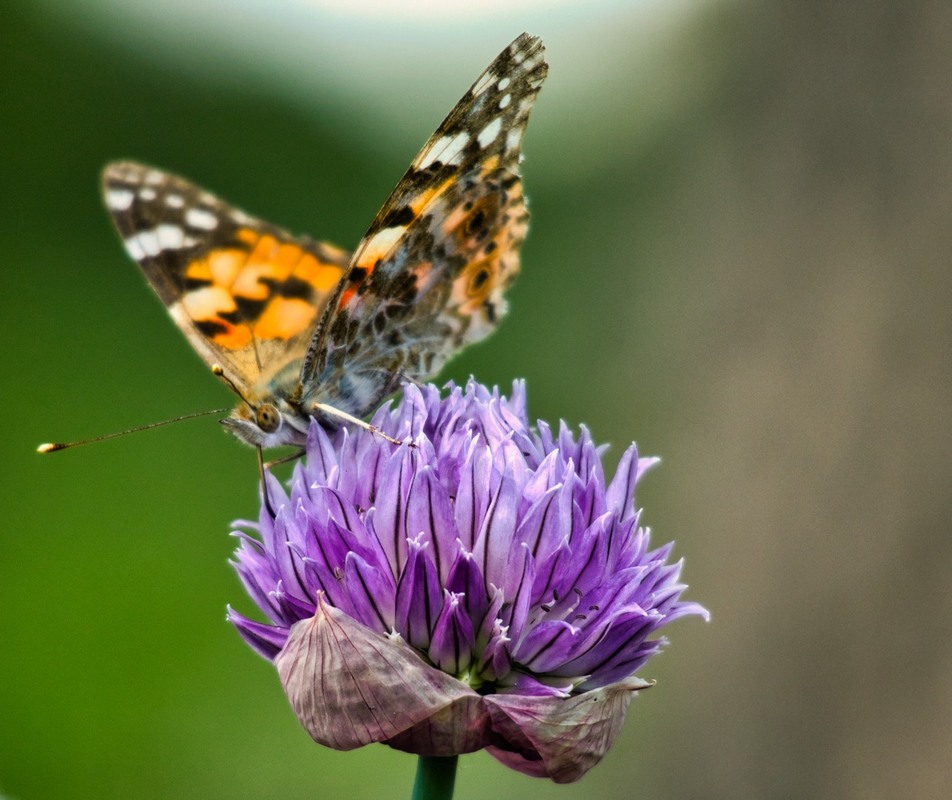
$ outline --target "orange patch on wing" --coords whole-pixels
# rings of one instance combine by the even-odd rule
[[[230,286],[241,271],[245,264],[247,257],[246,253],[237,249],[221,249],[210,252],[207,257],[207,261],[212,280],[220,286]]]
[[[255,334],[258,339],[289,339],[314,325],[315,309],[309,302],[296,298],[275,297],[268,305],[264,312],[254,325]]]
[[[244,228],[240,228],[236,234],[236,238],[250,247],[253,247],[258,240],[260,235],[255,230]]]
[[[274,260],[274,266],[278,269],[281,274],[280,279],[286,278],[300,261],[304,254],[303,250],[299,246],[285,243],[281,245],[278,250]]]
[[[499,264],[498,259],[492,258],[485,258],[468,263],[454,282],[452,293],[461,313],[470,314],[476,312],[485,300],[493,291],[498,284]]]
[[[237,326],[222,320],[214,320],[225,329],[221,332],[216,334],[212,337],[212,341],[216,344],[225,349],[232,350],[239,350],[248,346],[251,341],[251,332],[248,326],[242,325]]]
[[[433,200],[437,198],[450,186],[456,182],[456,178],[449,178],[439,185],[421,192],[409,205],[412,210],[418,217]]]
[[[241,229],[237,237],[251,246],[251,252],[245,255],[243,267],[233,280],[231,287],[235,294],[248,299],[265,300],[272,291],[264,281],[281,283],[293,276],[308,283],[318,292],[329,292],[337,283],[344,272],[339,266],[322,263],[310,253],[294,243],[285,243],[269,235],[255,236],[252,231]]]
[[[338,309],[346,307],[350,302],[356,293],[356,289],[352,287],[346,289],[341,295],[337,305]]]
[[[442,226],[444,232],[456,240],[457,251],[469,251],[476,250],[489,242],[488,232],[494,234],[492,239],[498,239],[501,213],[500,197],[496,194],[487,194],[476,201],[469,210],[464,210],[463,206],[457,206],[446,217]]]
[[[247,327],[243,325],[236,326],[219,316],[234,311],[237,307],[231,294],[225,289],[219,286],[209,286],[187,292],[182,296],[181,307],[187,317],[198,323],[212,323],[218,330],[210,338],[215,344],[225,349],[236,350],[243,348],[250,342],[251,334]]]
[[[198,323],[211,323],[217,331],[209,337],[217,346],[230,350],[240,350],[250,345],[253,338],[288,340],[310,329],[315,324],[316,306],[306,298],[274,296],[274,285],[284,283],[292,277],[310,285],[316,293],[329,293],[343,276],[343,269],[336,265],[323,263],[311,253],[296,244],[283,242],[274,236],[243,228],[235,234],[240,246],[215,249],[188,264],[184,272],[187,279],[211,284],[185,292],[182,298],[182,309],[187,317]],[[258,319],[235,323],[222,317],[233,315],[238,308],[237,300],[267,301]]]
[[[304,253],[293,272],[293,276],[308,283],[316,290],[320,292],[328,292],[336,286],[344,271],[336,266],[319,262],[314,256],[308,253]]]
[[[247,257],[246,253],[238,249],[230,248],[211,250],[208,254],[189,263],[184,271],[184,275],[187,279],[212,282],[220,286],[229,286],[242,267]]]
[[[282,246],[275,237],[268,235],[262,235],[253,246],[248,256],[249,265],[262,266],[267,268],[274,272],[279,272],[282,267],[278,260]]]
[[[231,285],[232,292],[237,296],[251,300],[266,300],[272,292],[267,285],[261,282],[262,278],[270,277],[269,264],[248,264],[240,273]]]

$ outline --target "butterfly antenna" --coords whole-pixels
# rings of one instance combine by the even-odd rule
[[[220,364],[214,364],[211,368],[212,373],[226,384],[233,393],[241,400],[250,407],[254,409],[254,406],[244,395],[238,386],[228,375]]]
[[[161,421],[151,423],[124,430],[82,440],[64,443],[43,443],[36,448],[38,453],[49,453],[88,444],[105,441],[129,434],[152,429],[204,416],[226,413],[229,409],[216,409],[188,414]]]

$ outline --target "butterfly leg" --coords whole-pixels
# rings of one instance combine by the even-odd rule
[[[403,383],[408,383],[420,387],[424,385],[423,381],[417,379],[406,373],[399,372],[401,373],[395,373],[396,383],[402,384]]]
[[[306,451],[302,448],[295,451],[295,452],[279,458],[264,462],[263,467],[265,470],[269,470],[276,466],[293,461],[305,455]]]
[[[264,462],[262,448],[256,446],[257,461],[263,501],[268,513],[272,518],[276,518],[276,513],[270,500],[266,477],[266,471],[269,465]]]

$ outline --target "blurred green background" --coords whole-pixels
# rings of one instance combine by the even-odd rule
[[[0,548],[0,795],[14,799],[408,797],[414,759],[378,746],[343,755],[314,746],[292,716],[270,665],[253,655],[223,621],[225,603],[252,610],[227,564],[229,521],[256,513],[255,459],[209,418],[45,458],[31,452],[40,441],[78,438],[232,402],[173,326],[121,248],[98,198],[98,172],[109,159],[136,158],[181,173],[268,220],[351,248],[430,131],[495,54],[524,28],[545,37],[551,70],[525,138],[525,175],[534,217],[508,319],[493,338],[454,361],[443,377],[502,383],[526,377],[533,416],[587,423],[615,459],[630,439],[664,460],[638,494],[658,543],[676,538],[692,598],[710,607],[714,621],[675,624],[670,649],[641,672],[659,685],[636,699],[617,747],[582,783],[563,788],[510,773],[482,753],[462,758],[457,797],[610,798],[943,798],[952,796],[952,500],[952,88],[952,6],[945,2],[649,2],[437,4],[209,2],[57,2],[5,3],[0,31],[0,232],[3,248],[3,531]]]

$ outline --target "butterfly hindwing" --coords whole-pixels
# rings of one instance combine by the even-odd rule
[[[429,139],[378,214],[354,254],[348,280],[340,285],[337,299],[327,308],[309,349],[301,376],[305,398],[327,403],[363,417],[403,379],[421,380],[434,375],[457,350],[490,334],[507,308],[503,294],[519,270],[518,250],[526,234],[528,219],[519,172],[520,146],[530,109],[547,71],[541,39],[522,34],[492,62]]]
[[[321,313],[349,264],[350,255],[336,247],[291,235],[280,229],[246,214],[183,179],[137,163],[119,162],[108,165],[103,176],[103,192],[107,207],[130,255],[136,260],[177,324],[207,364],[220,363],[240,386],[250,387],[292,361],[301,359]]]

